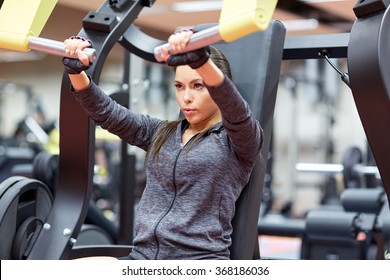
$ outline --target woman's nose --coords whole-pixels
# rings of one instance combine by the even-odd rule
[[[190,89],[186,89],[184,92],[183,99],[185,103],[189,103],[192,102],[193,98],[192,94]]]

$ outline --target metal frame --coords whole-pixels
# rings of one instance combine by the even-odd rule
[[[372,0],[370,1],[361,1],[354,7],[355,13],[358,17],[353,26],[351,32],[351,36],[348,51],[348,65],[351,87],[357,109],[370,146],[378,168],[389,202],[390,200],[390,135],[389,131],[390,125],[390,103],[389,99],[390,91],[390,70],[388,61],[390,57],[388,39],[390,35],[390,31],[389,0]]]

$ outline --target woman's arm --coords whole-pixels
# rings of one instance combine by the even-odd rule
[[[77,92],[85,89],[90,85],[90,81],[88,76],[87,75],[83,70],[80,74],[69,74],[70,81],[75,91]]]
[[[223,82],[225,78],[225,77],[221,70],[217,67],[213,61],[209,58],[207,62],[200,67],[196,69],[195,69],[201,77],[206,85],[210,87],[216,87],[220,86]]]
[[[75,98],[94,121],[103,128],[118,136],[122,139],[130,144],[135,145],[146,150],[157,127],[164,121],[132,112],[120,105],[112,99],[90,79],[86,72],[81,70],[89,67],[80,66],[73,61],[64,61],[73,89]],[[65,52],[71,55],[77,53],[79,59],[84,65],[89,66],[89,59],[81,50],[91,45],[88,41],[77,38],[64,40]]]

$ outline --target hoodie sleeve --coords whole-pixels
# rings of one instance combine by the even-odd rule
[[[249,164],[253,163],[260,153],[263,142],[263,130],[258,122],[253,115],[248,103],[243,98],[234,84],[227,76],[219,87],[209,87],[208,89],[214,101],[220,109],[222,114],[222,123],[232,143],[238,157]]]
[[[91,118],[99,125],[103,128],[116,135],[129,144],[134,145],[146,150],[157,128],[164,121],[148,116],[132,112],[125,107],[117,103],[100,89],[95,83],[91,81],[90,86],[82,91],[74,92],[74,96]]]

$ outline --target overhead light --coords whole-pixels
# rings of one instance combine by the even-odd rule
[[[177,12],[197,12],[210,11],[221,10],[222,6],[222,1],[218,0],[214,0],[216,1],[194,1],[182,2],[172,3],[171,6],[171,10]]]
[[[286,27],[287,31],[295,31],[308,30],[315,29],[319,27],[319,23],[318,20],[314,19],[300,19],[298,20],[283,20],[282,22],[285,27]]]

